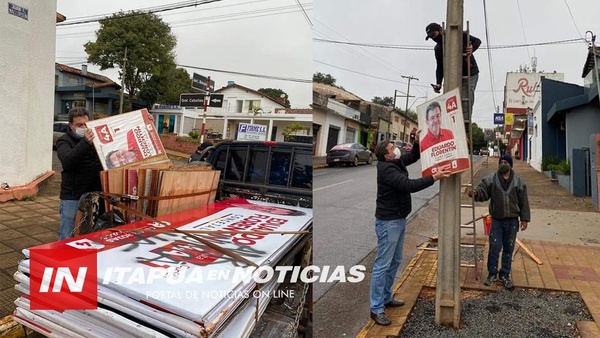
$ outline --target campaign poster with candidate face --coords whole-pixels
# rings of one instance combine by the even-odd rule
[[[439,170],[445,168],[450,169],[452,173],[456,173],[464,171],[470,168],[470,162],[462,110],[460,93],[458,88],[417,106],[418,122],[420,130],[419,141],[421,155],[422,175],[424,176],[433,174]]]

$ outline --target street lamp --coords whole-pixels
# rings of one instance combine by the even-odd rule
[[[413,102],[408,109],[409,110],[411,109],[413,105],[417,102],[418,99],[422,99],[423,98],[427,99],[427,96],[420,96],[422,97],[417,97]]]

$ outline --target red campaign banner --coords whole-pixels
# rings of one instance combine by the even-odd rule
[[[95,136],[93,142],[103,167],[105,170],[118,167],[129,164],[139,162],[152,157],[156,157],[157,161],[164,160],[168,160],[165,150],[161,142],[154,122],[151,115],[146,108],[127,113],[87,122],[87,127],[93,131]]]
[[[419,141],[421,155],[422,175],[426,176],[436,172],[442,168],[449,169],[452,173],[456,173],[464,171],[470,168],[470,159],[466,137],[465,128],[461,103],[460,90],[457,88],[443,95],[437,97],[418,106],[417,110],[419,127],[422,131],[419,137]]]

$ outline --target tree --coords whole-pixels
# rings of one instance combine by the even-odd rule
[[[290,137],[291,136],[304,129],[304,127],[298,122],[294,122],[285,127],[281,134],[284,136],[284,141],[289,141]]]
[[[284,106],[287,108],[290,108],[290,102],[288,99],[288,95],[284,91],[280,89],[270,88],[261,88],[257,91],[264,94],[277,102],[281,102],[281,95],[285,95],[285,102]]]
[[[313,74],[313,82],[321,83],[329,85],[335,86],[336,80],[336,79],[329,74],[325,74],[320,72],[317,72]]]
[[[393,107],[394,103],[394,101],[393,97],[385,96],[387,97],[381,97],[375,96],[372,101],[374,103],[375,103],[391,107]]]
[[[473,149],[476,150],[483,148],[487,148],[487,143],[484,139],[484,133],[482,129],[475,123],[472,124],[473,142]]]
[[[129,94],[130,99],[135,99],[143,84],[154,75],[159,75],[174,64],[175,56],[173,50],[176,45],[176,38],[171,32],[170,26],[155,14],[135,11],[125,12],[120,11],[105,19],[100,20],[100,27],[96,34],[96,42],[89,41],[84,46],[85,50],[88,55],[88,62],[98,65],[103,70],[116,67],[120,68],[119,76],[124,79],[124,88]],[[124,61],[127,48],[127,62]]]
[[[139,97],[147,102],[150,106],[156,102],[164,104],[176,105],[179,104],[180,94],[192,91],[191,84],[191,79],[189,74],[184,68],[176,68],[174,64],[159,74],[152,75],[152,77],[142,85],[139,93]]]

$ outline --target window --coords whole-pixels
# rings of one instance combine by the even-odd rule
[[[249,183],[255,183],[264,184],[265,182],[266,171],[268,158],[268,152],[264,149],[252,149],[250,153],[246,175],[244,182]]]
[[[293,174],[291,180],[291,186],[299,188],[312,189],[312,156],[309,154],[299,153],[294,154],[294,159]]]
[[[277,152],[273,152],[272,154],[270,171],[269,180],[269,184],[276,185],[287,186],[289,174],[289,166],[291,157],[291,153]]]
[[[227,162],[227,166],[225,172],[225,179],[239,180],[240,181],[242,180],[244,172],[244,167],[246,158],[247,150],[246,148],[238,149],[230,148],[229,152],[230,154],[229,159]]]
[[[395,116],[395,122],[398,123],[399,121],[399,117],[397,116]]]

